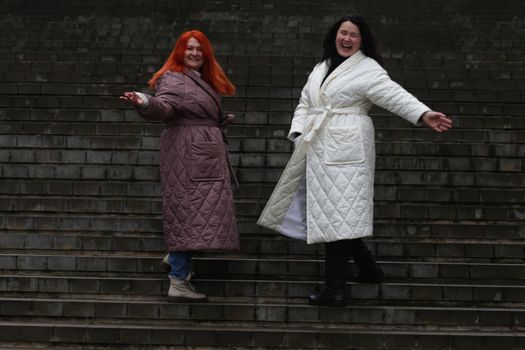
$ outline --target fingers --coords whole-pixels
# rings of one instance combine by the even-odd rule
[[[446,117],[442,117],[441,120],[442,123],[445,124],[452,126],[453,122],[452,120]]]
[[[428,118],[427,116],[428,125],[434,130],[438,132],[443,132],[448,130],[452,128],[453,123],[452,120],[447,117],[444,113],[432,111],[428,113]]]
[[[134,93],[130,92],[123,92],[121,96],[119,98],[120,100],[124,100],[125,101],[129,100],[133,97]]]
[[[441,117],[439,121],[439,123],[440,127],[445,128],[447,129],[452,128],[453,124],[452,120],[446,117]]]
[[[138,95],[133,92],[123,92],[119,99],[123,101],[128,102],[134,105],[140,105],[143,103],[142,99],[139,98]]]
[[[439,119],[433,128],[435,130],[439,132],[443,132],[448,130],[453,127],[451,126],[453,125],[452,120],[446,117],[440,117]]]
[[[448,126],[440,124],[441,125],[437,125],[436,128],[433,129],[439,132],[443,132],[446,131],[450,129],[450,126]]]

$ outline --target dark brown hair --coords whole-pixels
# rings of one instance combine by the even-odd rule
[[[325,37],[323,44],[323,55],[322,60],[332,60],[338,55],[335,42],[337,33],[342,23],[349,21],[358,27],[361,35],[361,51],[367,56],[374,59],[380,64],[382,64],[382,58],[377,48],[377,43],[373,33],[363,17],[355,15],[345,15],[336,21],[330,28]]]

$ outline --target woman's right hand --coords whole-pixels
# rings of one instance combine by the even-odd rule
[[[422,122],[427,126],[438,132],[443,132],[448,130],[453,127],[453,123],[451,119],[450,119],[444,114],[440,112],[432,111],[426,111],[421,117]]]
[[[133,92],[123,92],[123,93],[119,98],[120,100],[131,103],[133,106],[138,107],[142,107],[145,103],[146,102],[135,93]]]

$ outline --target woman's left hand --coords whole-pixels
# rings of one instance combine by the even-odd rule
[[[432,111],[428,111],[422,115],[421,119],[425,125],[429,127],[438,132],[442,132],[446,131],[452,127],[452,120],[450,119],[444,114],[440,112]]]

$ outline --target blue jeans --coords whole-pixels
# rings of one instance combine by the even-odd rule
[[[181,280],[185,280],[188,276],[190,272],[191,268],[191,261],[192,253],[188,251],[178,251],[174,252],[170,252],[168,260],[171,267],[171,271],[169,276]]]

